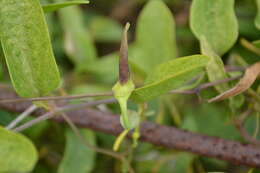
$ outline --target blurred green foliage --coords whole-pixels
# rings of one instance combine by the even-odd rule
[[[118,76],[118,52],[124,24],[129,21],[131,25],[129,36],[129,61],[134,82],[138,87],[144,85],[147,77],[151,72],[156,80],[150,80],[160,86],[157,82],[165,79],[164,69],[169,75],[179,69],[170,63],[181,57],[201,53],[209,56],[211,61],[206,70],[207,74],[194,81],[178,80],[182,85],[177,87],[194,88],[203,83],[216,81],[232,75],[226,72],[225,67],[239,67],[259,61],[260,55],[253,52],[240,44],[239,39],[244,37],[260,49],[259,13],[259,0],[215,0],[214,3],[208,0],[108,0],[93,0],[86,5],[67,7],[45,15],[51,37],[54,52],[61,74],[63,82],[61,88],[70,94],[91,93],[110,91]],[[231,109],[226,101],[214,104],[208,104],[200,101],[196,95],[172,94],[150,99],[144,98],[154,91],[148,90],[141,99],[148,101],[144,119],[158,123],[172,126],[212,136],[216,136],[231,140],[244,141],[235,127],[232,120],[249,108],[256,109],[244,125],[250,135],[255,134],[255,130],[259,125],[259,114],[260,106],[249,93],[234,98],[236,106]],[[39,153],[39,160],[33,171],[35,173],[82,173],[92,172],[96,173],[115,172],[122,172],[126,166],[122,162],[107,155],[101,154],[85,146],[79,138],[65,125],[49,122],[38,124],[24,132],[35,144]],[[140,142],[137,148],[133,149],[127,159],[137,173],[184,173],[225,172],[234,172],[232,165],[223,161],[202,157],[189,153],[167,149]],[[79,129],[82,134],[90,144],[99,147],[111,149],[116,137],[110,135],[99,133],[86,129]],[[201,99],[205,100],[231,87],[234,83],[219,85],[200,92]],[[3,54],[1,50],[0,55],[0,77],[1,83],[10,83],[7,67],[3,59]],[[16,114],[0,111],[0,123],[3,127],[8,124]],[[118,104],[108,106],[100,104],[99,109],[116,113],[120,110]],[[66,0],[41,0],[41,4],[61,3]],[[128,150],[132,146],[128,140],[122,143],[122,151]],[[258,80],[252,88],[259,96],[260,87]],[[248,172],[250,168],[240,167],[234,171],[241,172]],[[138,111],[135,103],[130,100],[129,107]],[[186,71],[188,80],[194,77],[190,71]],[[155,89],[160,95],[166,92],[159,88]],[[168,90],[172,89],[172,85],[162,85]],[[186,68],[192,68],[192,64],[187,64]],[[234,74],[241,74],[240,70]],[[255,135],[260,139],[260,134]]]

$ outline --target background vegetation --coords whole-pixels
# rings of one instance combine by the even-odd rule
[[[204,71],[184,73],[185,78],[179,78],[181,82],[174,87],[167,88],[167,84],[157,87],[155,97],[141,92],[132,100],[148,101],[142,119],[157,123],[221,138],[250,143],[259,138],[260,94],[259,80],[255,79],[259,73],[259,64],[253,72],[256,77],[250,80],[255,83],[243,93],[220,102],[207,104],[207,100],[235,86],[237,80],[244,72],[247,67],[258,62],[260,57],[260,12],[256,11],[260,4],[260,0],[192,0],[119,0],[92,0],[89,4],[77,5],[60,9],[54,12],[45,13],[55,57],[62,79],[62,84],[53,94],[58,95],[69,95],[111,92],[111,89],[118,79],[118,53],[124,26],[128,21],[131,25],[128,33],[129,41],[129,60],[131,75],[136,87],[143,86],[146,78],[150,72],[154,72],[154,78],[146,83],[164,80],[164,76],[177,73],[179,66],[163,66],[158,69],[158,65],[176,59],[180,57],[202,54],[212,58]],[[249,167],[235,165],[224,161],[197,155],[187,152],[172,150],[139,141],[137,147],[133,149],[131,140],[124,140],[121,145],[119,153],[126,153],[123,161],[99,152],[96,148],[87,147],[68,125],[50,121],[44,121],[22,131],[35,145],[38,152],[38,163],[18,171],[25,172],[34,167],[32,172],[39,173],[85,173],[124,172],[133,171],[139,173],[168,173],[239,172],[259,172]],[[85,128],[80,128],[81,135],[92,145],[101,148],[112,149],[117,137]],[[2,85],[11,84],[3,52],[1,52],[0,78]],[[6,126],[18,115],[1,109],[0,114],[0,126]],[[102,104],[96,107],[100,110],[120,115],[120,106],[115,103],[110,105]],[[252,137],[250,141],[243,136],[236,122],[248,112],[249,116],[243,121],[244,129]],[[30,86],[28,90],[23,90],[19,95],[33,97],[32,93],[45,92],[48,88],[39,91]],[[53,72],[37,84],[51,87],[57,84],[48,81],[48,76],[59,77]],[[185,66],[204,66],[201,59],[194,59],[194,63],[191,62]],[[138,105],[130,99],[128,108],[138,111]],[[42,5],[60,2],[65,2],[60,0],[41,0]],[[96,98],[72,101],[77,104],[87,101],[92,101]],[[13,138],[19,143],[27,145],[25,139]],[[232,79],[217,85],[213,83],[224,79]],[[160,92],[174,89],[171,94],[164,94]],[[17,88],[22,82],[29,83],[22,79],[16,83]],[[214,85],[203,88],[199,87],[206,83]],[[3,157],[0,153],[0,162],[10,156]],[[54,67],[47,65],[47,70],[51,71]],[[154,93],[152,86],[147,92]],[[26,118],[25,122],[30,121],[33,117]],[[33,76],[37,78],[36,71]],[[250,78],[245,81],[249,83]],[[33,153],[37,151],[26,151]]]

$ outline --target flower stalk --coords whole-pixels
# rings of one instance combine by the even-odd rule
[[[119,56],[119,79],[112,89],[114,94],[114,96],[117,100],[120,106],[121,110],[121,125],[126,129],[130,129],[134,128],[132,123],[129,122],[128,111],[127,106],[127,102],[129,98],[135,87],[133,82],[131,79],[129,67],[128,62],[128,44],[127,33],[130,26],[128,22],[125,26],[121,42],[121,44]]]

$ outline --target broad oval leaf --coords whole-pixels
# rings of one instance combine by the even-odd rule
[[[141,50],[140,52],[141,54],[136,55],[130,51],[129,54],[130,61],[134,63],[141,69],[148,73],[155,67],[159,64],[169,60],[176,57],[177,51],[175,37],[175,24],[174,19],[171,12],[168,8],[163,1],[157,0],[150,0],[146,5],[142,11],[139,17],[137,22],[136,35],[136,42],[134,43],[137,48]]]
[[[38,0],[2,0],[0,3],[0,37],[10,75],[15,89],[20,96],[27,97],[36,97],[45,95],[57,88],[60,82],[60,78],[57,66],[53,54],[50,40],[47,26],[41,6]]]
[[[97,16],[92,19],[89,26],[92,37],[96,40],[94,41],[103,42],[119,42],[121,39],[121,37],[123,29],[121,25],[115,21],[107,17],[101,16]]]
[[[81,72],[84,71],[84,72],[88,70],[88,68],[89,64],[90,64],[96,60],[97,56],[96,50],[92,39],[89,32],[84,23],[84,20],[83,15],[80,8],[76,6],[72,6],[72,7],[65,8],[58,11],[58,14],[64,31],[65,49],[66,52],[69,57],[75,65],[77,70]],[[55,0],[58,1],[60,0]]]
[[[217,54],[222,55],[228,51],[232,47],[236,41],[238,36],[238,23],[235,15],[234,8],[234,0],[194,0],[191,7],[190,24],[192,31],[199,40],[204,35],[213,49]]]
[[[88,4],[90,2],[88,1],[84,1],[80,0],[82,1],[73,1],[65,2],[55,3],[44,5],[42,5],[42,7],[45,13],[50,12],[56,11],[57,10],[61,8],[63,8],[74,5]]]
[[[58,173],[71,173],[76,171],[78,173],[90,173],[94,167],[95,161],[96,153],[94,150],[87,147],[72,130],[68,129],[66,132],[66,147],[64,155],[60,165],[59,166]],[[84,140],[88,141],[91,145],[95,145],[96,142],[95,135],[92,131],[85,129],[80,129],[81,134],[84,138]]]
[[[169,61],[158,66],[148,77],[144,86],[140,88],[135,89],[132,95],[131,94],[131,99],[137,102],[144,102],[150,100],[171,90],[182,86],[187,82],[203,71],[204,67],[206,66],[210,59],[206,56],[202,55],[194,55],[192,56],[184,57]]]
[[[100,81],[111,84],[118,79],[118,56],[117,54],[113,54],[101,58],[96,61],[95,62],[88,65],[88,71],[95,75],[95,80]]]
[[[260,0],[256,0],[257,10],[257,14],[255,18],[255,24],[256,28],[260,30]]]
[[[34,146],[29,139],[22,135],[21,134],[12,132],[0,127],[0,166],[0,172],[29,172],[33,169],[35,164],[36,164],[38,156],[37,152]]]

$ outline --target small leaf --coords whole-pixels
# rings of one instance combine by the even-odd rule
[[[20,134],[9,131],[1,127],[0,128],[0,166],[0,172],[29,172],[33,169],[35,164],[36,164],[38,156],[37,152],[34,146],[29,139]]]
[[[130,51],[129,53],[129,57],[132,63],[134,63],[141,69],[148,73],[157,66],[157,65],[176,57],[177,51],[175,37],[175,26],[174,19],[171,12],[162,0],[150,0],[145,6],[138,18],[136,32],[136,42],[134,43],[140,53],[137,57],[134,51],[133,55]]]
[[[140,123],[140,117],[138,113],[138,112],[132,110],[128,110],[127,115],[128,113],[128,124],[126,129],[133,129],[137,127]],[[122,115],[120,118],[120,123],[125,126],[122,127],[126,127],[124,121],[124,120]]]
[[[206,68],[208,77],[210,82],[214,82],[220,80],[222,80],[228,77],[225,70],[224,64],[221,58],[214,52],[212,48],[207,41],[205,37],[202,37],[200,40],[201,50],[202,54],[206,55],[206,56],[210,57],[210,60]],[[226,83],[224,84],[214,86],[218,92],[222,92],[228,89],[229,87]]]
[[[260,48],[260,40],[256,40],[251,43],[255,46],[255,47]]]
[[[50,4],[44,5],[42,5],[43,10],[45,13],[50,12],[52,12],[62,8],[68,7],[74,5],[88,4],[89,2],[90,1],[85,1],[85,0],[83,1],[75,1],[63,2]]]
[[[248,67],[244,75],[240,81],[238,82],[236,86],[229,90],[228,90],[221,94],[207,101],[210,102],[220,101],[230,97],[232,97],[241,93],[245,91],[249,88],[251,87],[251,86],[257,78],[260,73],[260,62],[253,64],[252,66]]]
[[[71,60],[76,66],[76,69],[80,72],[84,72],[88,70],[88,66],[94,62],[97,58],[97,53],[92,39],[89,32],[84,23],[84,20],[83,15],[80,8],[76,6],[72,6],[64,9],[59,10],[58,12],[64,33],[65,44],[64,46],[67,54]]]
[[[193,0],[191,8],[190,23],[192,31],[199,40],[204,35],[213,49],[218,55],[222,55],[228,51],[232,47],[236,41],[238,36],[238,23],[235,15],[234,8],[234,0]]]
[[[183,113],[185,116],[183,120],[182,126],[181,128],[197,133],[199,133],[211,136],[216,136],[221,138],[233,140],[237,140],[241,139],[239,133],[234,125],[235,124],[227,123],[227,118],[230,114],[229,109],[222,108],[217,105],[213,104],[202,104],[202,105],[198,107],[199,106],[194,105],[185,109]],[[209,113],[210,111],[210,115],[209,117]]]
[[[146,81],[146,85],[140,88],[135,89],[132,95],[131,94],[131,99],[138,102],[144,102],[152,99],[158,96],[166,93],[173,89],[180,87],[203,71],[204,67],[206,66],[210,59],[206,56],[202,55],[192,55],[194,56],[190,56],[176,59],[162,64],[157,67],[148,77]]]
[[[58,87],[60,80],[58,69],[54,57],[47,27],[42,9],[38,0],[2,0],[0,3],[0,37],[10,75],[15,89],[20,96],[27,97],[37,97],[46,95]]]
[[[99,17],[94,17],[94,18],[90,23],[89,29],[94,39],[99,42],[118,42],[120,41],[123,29],[121,25],[115,21],[110,18],[101,16],[97,16]]]
[[[222,60],[213,50],[207,41],[205,37],[202,37],[200,41],[201,49],[202,54],[209,56],[210,58],[211,59],[206,68],[209,81],[212,82],[219,81],[217,80],[222,80],[228,78],[228,76],[225,70],[224,64]],[[239,97],[231,98],[229,101],[230,108],[234,110],[242,105],[244,98],[241,96],[237,96]],[[219,85],[214,86],[215,89],[220,93],[221,93],[229,89],[230,87],[228,83],[224,83]]]
[[[260,0],[256,0],[257,10],[257,14],[255,18],[255,24],[256,28],[260,30]]]
[[[77,135],[73,133],[74,132],[68,129],[66,132],[66,146],[64,156],[58,169],[58,173],[71,173],[76,171],[78,173],[91,173],[95,165],[96,153],[96,152],[89,148],[79,139]],[[85,129],[81,129],[80,131],[85,140],[89,142],[93,145],[97,144],[96,143],[95,135],[92,131]]]
[[[189,172],[190,167],[191,167],[193,162],[195,158],[195,156],[189,153],[183,153],[185,152],[181,153],[180,153],[176,155],[176,161],[175,165],[176,165],[173,171],[175,173],[179,173],[183,172],[181,173],[187,172],[185,173]]]
[[[113,54],[113,55],[110,56],[110,55],[103,57],[99,59],[93,63],[89,64],[87,70],[93,74],[94,74],[95,78],[97,81],[101,81],[105,83],[109,83],[110,84],[117,80],[118,76],[118,56],[117,54]]]

